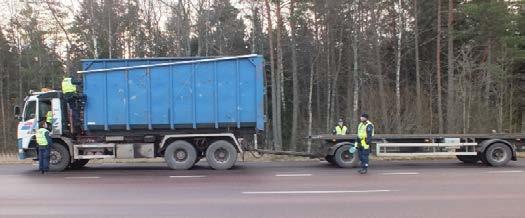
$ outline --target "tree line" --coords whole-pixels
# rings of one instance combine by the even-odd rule
[[[356,131],[358,116],[364,112],[369,113],[378,133],[455,133],[520,132],[522,127],[524,95],[522,75],[525,71],[525,6],[522,0],[372,0],[368,1],[350,0],[81,0],[73,5],[57,0],[35,0],[31,1],[10,1],[0,6],[11,13],[2,18],[0,25],[0,107],[2,151],[16,150],[16,123],[12,115],[12,105],[21,104],[28,90],[49,87],[58,88],[63,75],[73,74],[80,69],[79,60],[85,58],[126,58],[184,56],[225,56],[255,53],[264,55],[266,60],[267,114],[266,135],[268,148],[303,151],[311,149],[310,135],[330,132],[338,119],[343,117],[352,132]]]

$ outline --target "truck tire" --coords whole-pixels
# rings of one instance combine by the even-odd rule
[[[333,165],[335,165],[334,159],[334,155],[326,155],[325,158],[325,160],[329,163]]]
[[[336,150],[334,157],[334,161],[335,165],[341,168],[347,168],[356,167],[359,161],[358,162],[358,157],[357,152],[353,154],[349,152],[350,146],[351,145],[343,145]]]
[[[457,155],[456,157],[461,161],[464,163],[470,163],[468,164],[478,163],[476,162],[480,161],[480,157],[476,155]]]
[[[218,170],[225,170],[229,169],[235,165],[237,158],[237,151],[233,145],[229,141],[219,140],[214,142],[207,148],[206,153],[206,158],[208,163],[213,169]]]
[[[70,163],[69,168],[75,170],[75,169],[79,169],[85,166],[89,161],[89,159],[76,159],[75,161],[74,159],[72,163]]]
[[[495,167],[498,167],[506,165],[510,160],[512,157],[512,152],[510,148],[506,145],[502,143],[494,143],[487,148],[484,153],[484,156],[488,164]]]
[[[69,166],[70,160],[70,154],[67,148],[63,145],[59,143],[53,143],[50,147],[50,154],[49,161],[50,159],[49,170],[51,171],[56,171],[54,172],[63,171]]]
[[[166,162],[171,169],[180,170],[185,170],[189,169],[194,166],[197,156],[196,150],[193,145],[192,145],[186,141],[179,140],[173,142],[169,144],[165,151],[164,156]]]

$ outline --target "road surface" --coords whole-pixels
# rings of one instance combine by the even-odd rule
[[[339,169],[318,161],[261,163],[241,162],[233,169],[228,171],[217,171],[209,169],[205,162],[188,171],[172,171],[161,163],[107,164],[89,164],[81,170],[41,175],[36,171],[36,166],[24,164],[0,165],[0,217],[20,216],[79,217],[279,217],[479,217],[525,217],[525,160],[510,163],[507,167],[499,168],[486,167],[480,164],[468,165],[452,160],[399,161],[374,161],[368,175],[359,175],[356,169]]]

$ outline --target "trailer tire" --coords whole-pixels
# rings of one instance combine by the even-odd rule
[[[488,164],[495,167],[498,167],[506,165],[511,159],[512,157],[512,152],[510,148],[506,145],[502,143],[494,143],[487,148],[484,153],[484,157],[485,157]]]
[[[456,157],[462,162],[464,163],[473,164],[478,162],[479,160],[480,162],[480,157],[476,155],[477,156],[471,155],[457,155]]]
[[[79,169],[85,166],[89,161],[89,159],[75,159],[77,160],[73,160],[73,162],[69,164],[69,168],[72,169]]]
[[[70,154],[67,148],[63,145],[59,143],[54,143],[50,146],[49,169],[51,171],[56,171],[54,172],[62,171],[66,170],[69,165],[70,161]]]
[[[189,169],[194,166],[197,157],[197,153],[195,147],[186,141],[182,140],[177,140],[168,145],[165,151],[164,158],[166,162],[171,169],[180,170],[185,170]]]
[[[237,151],[233,145],[229,142],[224,140],[219,140],[214,142],[207,148],[206,153],[206,158],[208,163],[213,169],[218,170],[225,170],[229,169],[235,165],[237,158]]]
[[[356,167],[358,163],[358,157],[355,152],[354,154],[349,153],[350,146],[351,145],[343,145],[336,150],[334,157],[334,161],[335,165],[341,168],[347,168]]]

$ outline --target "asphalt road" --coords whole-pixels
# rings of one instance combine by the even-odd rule
[[[510,163],[508,167],[500,168],[462,164],[455,160],[436,160],[432,161],[373,161],[369,175],[359,175],[355,169],[338,169],[320,161],[259,163],[238,163],[234,169],[226,171],[215,171],[208,168],[205,162],[188,171],[172,171],[162,163],[108,164],[89,164],[81,170],[41,175],[36,171],[36,166],[24,164],[0,165],[0,217],[20,216],[77,217],[266,217],[456,217],[525,217],[525,160]]]

